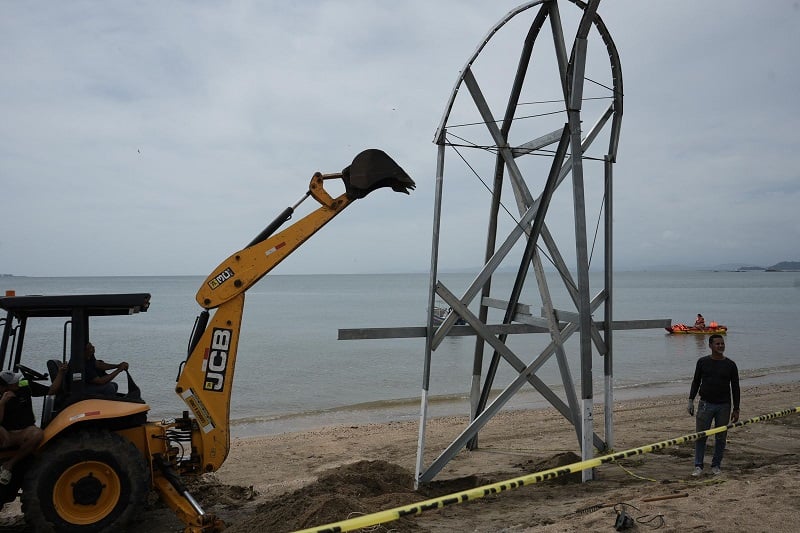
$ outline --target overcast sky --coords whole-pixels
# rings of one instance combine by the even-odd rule
[[[0,238],[0,273],[35,276],[206,275],[224,258],[247,243],[282,210],[302,196],[314,171],[339,172],[364,148],[380,148],[390,154],[418,183],[410,197],[382,189],[355,203],[280,266],[279,273],[427,272],[430,262],[436,159],[433,137],[460,70],[491,27],[521,1],[344,1],[305,2],[4,2],[0,26],[0,180],[4,228]],[[614,252],[617,269],[635,269],[666,265],[772,264],[784,260],[800,260],[800,132],[799,3],[795,0],[674,0],[668,1],[604,0],[598,9],[617,46],[622,64],[625,100],[620,146],[614,172]],[[459,251],[482,239],[488,212],[485,196],[458,198],[463,209],[443,212],[443,225],[470,228],[442,244],[449,251],[442,267],[466,267],[482,256]],[[488,92],[511,83],[523,34],[510,24],[498,33],[497,42],[508,48],[480,83]],[[481,191],[481,184],[466,173],[448,190]],[[549,226],[573,217],[567,202],[548,214]],[[576,7],[561,0],[563,19],[576,19]],[[588,205],[590,227],[600,207]],[[305,215],[313,199],[299,209]]]

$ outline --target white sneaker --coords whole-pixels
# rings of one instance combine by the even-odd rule
[[[711,471],[714,476],[717,476],[721,474],[721,470],[720,467],[716,466],[711,467]]]
[[[703,468],[698,466],[697,466],[692,473],[692,477],[698,477],[702,475],[703,473]]]

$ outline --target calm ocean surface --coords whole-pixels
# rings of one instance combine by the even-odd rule
[[[425,325],[428,274],[387,275],[268,275],[247,293],[231,409],[234,435],[267,434],[335,423],[374,422],[418,418],[425,339],[337,341],[338,329]],[[797,341],[800,330],[800,273],[734,272],[619,272],[614,277],[614,320],[666,318],[690,324],[697,313],[729,327],[726,354],[738,364],[742,376],[756,380],[769,372],[769,380],[795,380],[800,372]],[[0,291],[15,290],[18,295],[129,292],[148,292],[152,295],[150,311],[130,317],[104,317],[93,321],[92,337],[99,358],[111,361],[127,360],[155,419],[177,416],[187,408],[173,391],[179,364],[184,359],[193,323],[200,310],[193,298],[203,277],[190,277],[0,278]],[[615,397],[644,396],[662,391],[687,392],[696,359],[708,352],[705,336],[668,335],[662,330],[615,331],[614,342]],[[447,338],[433,355],[430,414],[467,414],[474,342],[472,337]],[[31,320],[26,338],[27,353],[41,353],[41,371],[46,359],[61,357],[61,321],[35,325]],[[546,334],[518,335],[509,344],[526,363],[532,361],[550,340]],[[439,277],[451,291],[460,295],[472,280],[473,275],[446,274]],[[554,358],[537,374],[559,394],[562,389]],[[507,299],[514,275],[501,273],[494,278],[492,296]],[[603,358],[594,356],[594,391],[597,402],[603,401]],[[513,407],[545,406],[540,396],[531,389],[513,399]],[[516,375],[509,365],[502,361],[494,386],[501,390]],[[579,379],[576,334],[567,343],[573,379]],[[534,279],[520,302],[540,306]],[[566,309],[565,296],[554,291],[555,306]]]

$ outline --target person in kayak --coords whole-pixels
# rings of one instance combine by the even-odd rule
[[[701,313],[700,315],[698,312],[694,327],[700,329],[705,329],[705,326],[706,327],[704,318]]]

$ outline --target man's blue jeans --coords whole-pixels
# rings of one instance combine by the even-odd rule
[[[727,426],[730,421],[731,411],[731,404],[727,403],[723,404],[714,404],[700,400],[698,406],[696,417],[696,432],[710,430],[713,421],[715,427]],[[715,438],[714,451],[711,464],[712,467],[720,467],[726,445],[727,431],[715,434]],[[702,437],[696,441],[695,452],[695,466],[703,467],[707,437]]]

